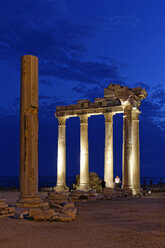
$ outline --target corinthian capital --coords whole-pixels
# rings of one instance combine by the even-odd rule
[[[131,115],[132,111],[132,105],[127,105],[125,106],[124,107],[124,115],[127,116]]]
[[[105,120],[105,122],[112,122],[113,120],[113,114],[111,113],[106,113],[104,114]]]
[[[78,117],[80,118],[80,124],[85,124],[83,123],[87,124],[88,122],[88,115],[82,115]]]
[[[64,126],[66,121],[67,117],[58,117],[58,120],[59,126]]]

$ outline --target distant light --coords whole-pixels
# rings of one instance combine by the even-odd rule
[[[149,194],[151,194],[151,191],[148,191]]]

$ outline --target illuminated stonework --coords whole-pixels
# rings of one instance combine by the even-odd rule
[[[91,102],[88,100],[79,100],[76,104],[65,106],[57,106],[55,115],[59,120],[58,156],[57,169],[57,188],[60,186],[61,191],[66,189],[65,178],[66,157],[65,131],[65,124],[62,124],[66,118],[80,116],[80,184],[78,189],[85,191],[89,191],[89,187],[88,144],[88,117],[92,115],[104,115],[105,119],[105,148],[104,171],[104,178],[107,188],[113,188],[113,115],[119,113],[124,113],[123,118],[123,176],[122,183],[124,188],[132,191],[133,196],[134,195],[138,194],[140,189],[140,176],[139,153],[139,122],[138,118],[140,113],[139,109],[142,99],[146,98],[147,94],[145,90],[140,87],[132,88],[125,87],[115,84],[111,84],[106,88],[104,90],[104,98],[95,98],[95,102]]]
[[[55,188],[54,187],[55,191],[59,192],[68,191],[68,187],[66,187],[66,125],[65,125],[67,117],[59,117],[58,120],[59,125],[58,130],[58,146],[57,163],[57,184]]]

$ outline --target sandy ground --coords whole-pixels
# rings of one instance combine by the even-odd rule
[[[91,202],[80,202],[76,204],[79,216],[76,221],[70,223],[50,222],[37,222],[25,220],[18,220],[7,217],[0,218],[0,248],[83,248],[141,248],[145,247],[154,248],[165,248],[165,193],[153,194],[151,198],[129,199],[100,200]],[[18,192],[0,192],[0,197],[4,197],[7,198],[9,203],[13,204],[18,197]]]

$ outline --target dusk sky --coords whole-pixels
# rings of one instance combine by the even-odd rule
[[[54,116],[56,106],[76,103],[80,99],[89,99],[93,102],[95,97],[103,97],[104,90],[111,82],[131,87],[142,86],[148,93],[147,98],[142,101],[140,119],[140,146],[141,176],[165,176],[165,0],[160,0],[101,0],[0,0],[0,83],[1,87],[0,94],[0,175],[19,175],[19,113],[20,79],[20,60],[22,55],[36,55],[39,59],[39,175],[56,176],[57,158],[57,145],[58,123]],[[96,172],[101,176],[103,175],[104,161],[104,120],[103,116],[89,118],[89,169]],[[67,127],[67,175],[73,176],[79,173],[79,159],[80,127],[78,118],[72,118],[66,121]],[[122,115],[115,115],[114,120],[114,175],[121,175],[122,165]]]

